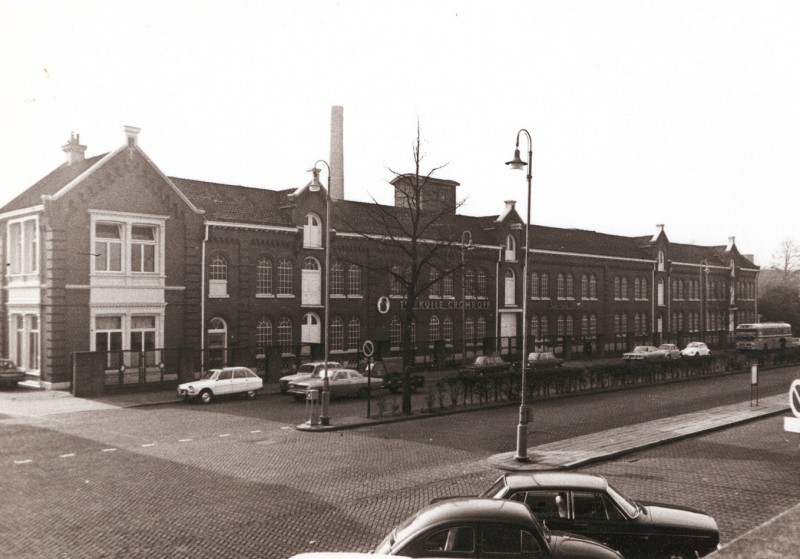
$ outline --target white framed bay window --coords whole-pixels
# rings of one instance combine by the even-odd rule
[[[91,211],[91,253],[93,257],[91,271],[93,275],[107,276],[156,276],[164,274],[165,223],[169,216],[142,215],[124,212],[109,212]]]

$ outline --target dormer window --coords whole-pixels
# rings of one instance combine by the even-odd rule
[[[505,260],[508,262],[516,262],[516,243],[515,239],[512,235],[508,235],[506,240],[505,253]]]
[[[319,217],[313,213],[306,216],[304,228],[304,248],[322,248],[322,232],[321,221]]]

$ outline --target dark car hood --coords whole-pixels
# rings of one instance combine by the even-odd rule
[[[615,551],[592,539],[575,534],[563,532],[550,532],[548,542],[553,553],[552,557],[557,558],[564,558],[579,557],[588,559],[592,558],[605,559],[622,559],[621,555]]]
[[[665,527],[688,528],[695,530],[707,532],[718,532],[718,527],[716,522],[713,517],[695,509],[666,504],[654,503],[642,503],[638,503],[645,509],[647,518],[649,518],[652,524]]]

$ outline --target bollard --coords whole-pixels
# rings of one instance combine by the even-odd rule
[[[306,394],[306,407],[308,415],[308,419],[307,423],[311,426],[315,426],[319,425],[319,409],[320,391],[316,389],[309,389]]]

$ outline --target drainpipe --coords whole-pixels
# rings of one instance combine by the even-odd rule
[[[655,260],[653,268],[651,282],[652,287],[651,308],[651,331],[654,331],[655,327],[655,319],[656,311],[658,307],[657,294],[658,296],[658,287],[656,284],[656,274],[658,266],[658,260]]]
[[[209,230],[208,223],[205,223],[205,234],[202,242],[201,255],[201,330],[200,334],[201,348],[201,371],[205,372],[205,303],[205,273],[206,251],[206,244],[208,240]]]
[[[496,265],[496,285],[495,308],[495,345],[499,337],[499,280],[500,282],[499,273],[499,269],[503,251],[503,246],[501,245],[498,252],[498,259]],[[494,349],[497,351],[497,348]]]

